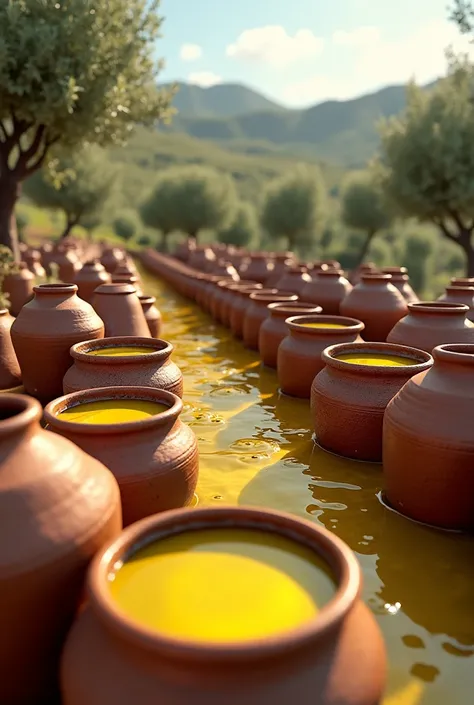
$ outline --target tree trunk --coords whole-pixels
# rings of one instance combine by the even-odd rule
[[[61,240],[67,237],[70,233],[73,227],[79,222],[79,218],[72,218],[68,217],[66,223],[66,225],[63,231],[60,236]]]
[[[371,243],[376,231],[369,231],[366,236],[366,238],[360,251],[354,269],[360,266],[365,260],[367,255],[370,248]]]
[[[466,256],[466,266],[465,275],[469,278],[474,277],[474,246],[470,241],[467,247],[463,248],[465,252]]]
[[[20,194],[21,187],[20,183],[9,175],[0,175],[0,244],[9,247],[13,253],[15,261],[20,262],[20,255],[15,213],[15,206]]]

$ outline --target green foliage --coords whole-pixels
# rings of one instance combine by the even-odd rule
[[[385,202],[378,186],[375,182],[372,174],[368,172],[355,172],[348,175],[343,183],[342,200],[342,220],[348,227],[370,233],[374,233],[389,226],[391,219]]]
[[[4,309],[9,307],[9,295],[3,292],[3,285],[6,276],[19,270],[16,265],[13,253],[7,246],[0,245],[0,309]]]
[[[165,234],[177,229],[196,238],[201,230],[224,228],[230,223],[235,211],[237,196],[235,186],[230,176],[218,172],[209,167],[197,166],[171,168],[161,174],[153,190],[141,208],[140,214],[145,225],[161,230]]]
[[[133,238],[137,233],[140,226],[138,217],[135,211],[130,210],[119,213],[112,223],[114,231],[117,236],[127,241]]]
[[[159,6],[159,0],[110,0],[93,3],[86,0],[60,0],[56,3],[42,0],[15,0],[0,3],[0,119],[5,130],[12,132],[21,128],[23,134],[32,133],[31,140],[41,131],[40,141],[43,145],[58,141],[62,144],[75,145],[84,140],[103,143],[124,141],[134,123],[153,123],[167,112],[170,93],[156,90],[155,78],[161,65],[154,57],[154,43],[159,35],[161,20],[156,13]]]
[[[25,230],[29,223],[29,217],[27,213],[26,213],[24,209],[17,208],[15,213],[17,230],[20,241],[24,241]]]
[[[68,233],[73,225],[85,222],[91,229],[100,223],[100,214],[111,195],[114,187],[117,174],[117,169],[107,161],[103,152],[100,148],[91,146],[83,150],[72,157],[60,160],[57,165],[61,173],[62,179],[58,182],[54,182],[50,173],[43,170],[36,173],[25,182],[25,193],[37,205],[48,209],[64,211],[66,217]]]
[[[259,238],[259,226],[257,214],[254,207],[251,203],[243,202],[239,202],[233,219],[228,227],[223,229],[218,232],[218,241],[225,244],[231,244],[240,247],[257,245]]]
[[[413,288],[422,294],[427,291],[433,272],[433,258],[434,250],[432,237],[418,233],[412,233],[407,235],[405,242],[405,254],[401,261],[402,265],[407,267]]]
[[[290,249],[306,246],[314,240],[324,224],[327,199],[326,188],[319,168],[300,164],[293,171],[270,183],[265,192],[263,205],[261,213],[261,222],[262,226],[272,238],[286,237]]]
[[[402,217],[415,217],[422,221],[435,223],[445,237],[458,244],[465,252],[468,262],[468,273],[474,273],[474,246],[472,239],[474,224],[474,132],[473,69],[464,59],[458,60],[453,59],[448,77],[438,83],[430,93],[426,94],[414,85],[409,86],[407,108],[401,116],[384,121],[380,126],[381,140],[380,159],[374,164],[374,172],[387,197]]]

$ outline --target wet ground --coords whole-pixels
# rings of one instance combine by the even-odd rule
[[[474,701],[474,537],[438,531],[412,522],[387,509],[379,499],[383,481],[381,465],[351,461],[330,454],[317,447],[312,440],[309,403],[280,395],[275,372],[262,367],[257,354],[247,351],[225,328],[215,325],[212,319],[149,274],[144,274],[144,292],[155,295],[164,319],[163,337],[174,344],[174,360],[181,368],[185,377],[184,420],[192,426],[198,438],[200,450],[200,478],[197,492],[199,505],[242,504],[267,507],[287,511],[319,523],[342,538],[356,553],[364,574],[363,598],[376,616],[384,635],[390,664],[389,681],[384,705],[472,705]]]

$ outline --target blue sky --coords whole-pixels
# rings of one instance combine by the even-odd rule
[[[162,0],[160,13],[164,15],[163,38],[159,41],[158,52],[167,62],[160,80],[185,80],[205,87],[219,82],[234,82],[243,83],[286,105],[297,107],[313,104],[330,98],[345,99],[375,90],[385,85],[406,82],[412,77],[423,83],[443,74],[445,67],[444,49],[451,44],[458,50],[466,50],[467,41],[459,35],[456,26],[448,21],[447,0],[273,0],[237,0],[231,3],[225,0]]]

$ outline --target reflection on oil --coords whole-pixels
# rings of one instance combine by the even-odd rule
[[[155,295],[164,319],[164,337],[174,344],[173,360],[185,371],[184,420],[194,426],[200,445],[200,479],[197,491],[200,507],[218,503],[261,505],[293,513],[322,525],[342,538],[357,553],[364,575],[364,599],[376,615],[384,634],[390,665],[389,681],[384,705],[470,705],[474,688],[474,538],[443,532],[410,521],[384,507],[376,495],[383,489],[380,465],[352,461],[327,453],[312,441],[309,403],[280,395],[275,371],[261,366],[257,355],[247,350],[224,329],[165,286],[144,273],[145,292]]]

